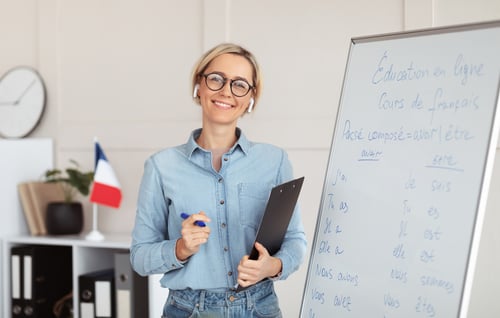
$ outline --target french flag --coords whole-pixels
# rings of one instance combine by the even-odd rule
[[[93,186],[90,197],[91,202],[116,208],[120,206],[122,197],[121,188],[113,170],[106,157],[97,140],[95,143],[95,159],[96,165],[95,169]]]

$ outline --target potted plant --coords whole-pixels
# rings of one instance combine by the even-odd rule
[[[75,160],[71,159],[72,167],[67,168],[63,171],[59,169],[53,169],[45,171],[45,182],[54,183],[59,183],[63,189],[64,197],[64,201],[60,202],[50,202],[47,207],[46,216],[46,225],[48,234],[76,234],[80,233],[83,227],[83,206],[76,198],[78,194],[85,196],[89,194],[94,175],[93,171],[82,172],[79,165]]]

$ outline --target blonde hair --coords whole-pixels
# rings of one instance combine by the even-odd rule
[[[262,86],[262,75],[258,64],[254,55],[244,48],[236,44],[230,43],[221,43],[208,51],[203,55],[200,58],[195,65],[192,74],[192,91],[211,62],[220,55],[227,54],[235,54],[244,57],[251,65],[253,69],[253,74],[252,83],[250,83],[253,87],[254,109],[261,94]],[[195,101],[199,104],[200,102],[199,97],[195,97]]]

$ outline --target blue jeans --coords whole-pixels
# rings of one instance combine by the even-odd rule
[[[274,289],[273,282],[269,280],[265,280],[238,293],[232,290],[223,291],[195,290],[188,289],[184,290],[170,290],[169,295],[165,304],[162,318],[184,318],[205,317],[224,318],[252,318],[256,317],[265,318],[281,318],[282,316],[279,306],[278,299]]]

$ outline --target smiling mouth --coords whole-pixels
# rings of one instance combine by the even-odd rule
[[[228,109],[233,108],[231,107],[235,107],[233,105],[225,103],[218,101],[213,101],[213,103],[217,106],[221,108]]]

